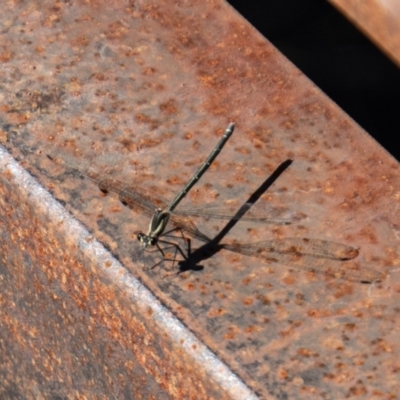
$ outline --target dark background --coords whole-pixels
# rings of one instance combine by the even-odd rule
[[[398,140],[400,113],[400,69],[364,35],[330,4],[323,0],[227,0],[231,5],[265,36],[282,53],[318,86],[349,115],[395,157],[400,161],[400,146]]]

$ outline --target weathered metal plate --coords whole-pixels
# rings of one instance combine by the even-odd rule
[[[328,0],[355,24],[399,66],[400,66],[400,2],[397,0]]]
[[[1,398],[109,398],[161,399],[178,398],[256,398],[246,386],[200,342],[136,279],[46,192],[8,155],[0,148],[1,161],[0,170],[4,179],[1,189],[2,219],[2,254],[0,264],[1,279],[2,319],[0,348],[1,354]]]
[[[0,72],[2,87],[0,100],[2,136],[11,140],[7,147],[37,179],[123,263],[124,273],[139,278],[175,315],[262,398],[339,398],[363,395],[371,398],[399,393],[397,328],[399,324],[395,295],[399,289],[398,254],[400,179],[398,163],[296,69],[228,5],[221,1],[161,2],[95,2],[82,5],[32,1],[26,4],[8,2],[1,15],[4,49]],[[103,279],[103,254],[86,269],[64,257],[82,258],[79,241],[58,226],[59,221],[39,219],[34,212],[42,200],[36,195],[23,197],[16,182],[3,173],[2,193],[4,281],[10,289],[3,297],[7,315],[30,315],[22,330],[16,319],[9,319],[3,335],[42,325],[49,314],[55,315],[50,329],[39,329],[35,340],[21,339],[10,341],[9,370],[27,377],[25,387],[41,392],[49,383],[31,383],[35,368],[25,360],[36,348],[46,348],[51,357],[42,358],[35,353],[35,362],[46,362],[53,374],[52,384],[90,394],[89,385],[104,393],[124,393],[115,397],[129,398],[129,389],[118,380],[127,372],[123,366],[135,361],[126,338],[140,337],[141,345],[134,347],[136,357],[169,397],[180,398],[191,395],[190,386],[201,397],[212,396],[219,384],[205,379],[196,386],[191,383],[212,369],[205,361],[203,370],[185,350],[159,343],[157,337],[175,337],[171,327],[161,332],[152,323],[152,312],[147,316],[151,338],[121,317],[110,327],[107,321],[128,311],[133,313],[150,305],[144,300],[133,298],[110,277],[106,279],[107,290],[94,283]],[[293,160],[261,197],[263,207],[302,217],[298,223],[279,226],[239,222],[223,241],[247,243],[291,237],[306,237],[338,242],[359,248],[359,255],[350,262],[338,263],[337,268],[355,267],[360,272],[374,270],[383,282],[367,285],[313,273],[222,250],[200,263],[202,267],[167,277],[165,268],[145,269],[135,234],[148,228],[148,218],[134,213],[112,196],[104,196],[94,184],[41,155],[26,155],[17,148],[29,147],[56,154],[77,166],[92,162],[97,169],[140,190],[149,190],[171,200],[205,159],[230,121],[237,123],[236,131],[215,162],[181,205],[191,207],[229,204],[239,208],[285,160]],[[78,355],[91,365],[99,365],[110,357],[109,352],[115,354],[106,369],[110,379],[93,366],[85,379],[79,366],[71,368]],[[203,232],[214,237],[224,226],[224,222],[195,220]],[[124,341],[118,351],[106,351],[108,340]],[[27,258],[31,260],[16,270],[10,260]],[[123,307],[109,300],[118,291]],[[187,364],[187,378],[176,372]],[[76,315],[70,328],[65,318]],[[174,368],[178,355],[185,361]],[[92,351],[82,355],[89,341]],[[62,226],[73,223],[63,218]],[[34,299],[44,296],[39,306]],[[193,240],[194,249],[202,244]]]

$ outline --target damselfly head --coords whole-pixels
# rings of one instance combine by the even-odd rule
[[[154,237],[149,236],[142,233],[139,233],[137,236],[138,241],[142,244],[142,248],[145,249],[150,246],[154,246],[156,243],[157,239]]]

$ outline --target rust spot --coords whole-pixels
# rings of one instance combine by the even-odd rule
[[[135,115],[135,120],[139,123],[150,125],[150,129],[152,130],[156,129],[159,125],[159,121],[149,116],[142,113],[140,113]]]
[[[167,182],[172,185],[183,185],[184,183],[184,182],[180,177],[176,176],[169,178]]]
[[[213,309],[208,312],[209,317],[212,318],[221,316],[225,314],[226,312],[226,311],[220,308],[216,309]]]
[[[153,74],[157,72],[157,69],[153,67],[146,67],[146,68],[142,70],[142,74],[145,76],[153,75]]]
[[[77,37],[72,40],[71,41],[71,45],[74,47],[84,47],[88,46],[89,42],[89,39],[85,36],[80,36],[78,37]]]
[[[318,353],[316,353],[316,352],[306,348],[299,348],[297,352],[300,356],[307,358],[312,357],[318,357]]]
[[[10,180],[13,176],[9,168],[7,168],[4,173],[3,175],[6,179]]]
[[[269,298],[267,297],[269,296],[259,294],[257,296],[256,294],[256,299],[260,301],[263,305],[269,305],[271,302]]]
[[[229,340],[234,340],[236,335],[235,333],[231,332],[228,333],[224,335],[224,339]]]
[[[161,104],[160,107],[161,110],[164,114],[169,115],[176,114],[178,111],[178,106],[175,100],[171,99],[166,102]]]
[[[249,334],[257,332],[260,330],[257,326],[253,325],[249,325],[251,326],[246,327],[244,331],[247,334]]]
[[[195,285],[193,283],[190,283],[186,284],[186,286],[187,290],[192,291],[195,289]]]
[[[310,317],[319,318],[326,317],[330,316],[330,314],[329,310],[325,309],[312,309],[308,311],[307,314]]]
[[[230,326],[228,329],[228,331],[224,336],[225,339],[230,340],[234,340],[238,332],[238,327],[236,326]]]
[[[352,396],[362,396],[367,394],[367,389],[361,380],[359,380],[355,386],[350,387],[349,392],[348,394]]]
[[[285,368],[279,367],[277,373],[277,377],[280,379],[288,379],[289,376],[287,370],[283,369]]]
[[[246,297],[248,298],[244,298],[242,301],[242,302],[245,306],[249,306],[253,304],[254,300],[254,298],[252,297]]]
[[[130,152],[135,151],[139,148],[138,147],[131,139],[125,138],[121,138],[117,139],[117,141],[122,144],[124,148],[128,150]]]
[[[147,315],[150,316],[152,316],[154,314],[154,310],[150,307],[148,307],[147,311]]]
[[[372,354],[377,355],[381,353],[390,353],[394,350],[392,350],[392,346],[389,345],[386,340],[382,338],[379,338],[372,341],[371,342],[371,346],[372,344],[374,350]]]
[[[95,72],[97,73],[93,73],[90,77],[90,79],[92,79],[98,82],[104,82],[108,80],[108,79],[105,74],[100,72]],[[97,96],[98,94],[97,93],[101,93],[101,90],[98,89],[96,92]]]
[[[0,62],[5,63],[9,62],[14,56],[14,53],[10,50],[3,46],[0,50]]]
[[[365,238],[368,242],[368,243],[375,244],[379,243],[379,241],[375,233],[375,229],[372,227],[368,225],[366,225],[359,231],[359,235]]]
[[[353,293],[354,289],[354,286],[346,283],[346,284],[341,285],[341,287],[337,289],[334,295],[337,299],[347,296]]]
[[[247,286],[252,280],[252,278],[248,277],[242,280],[242,284]]]
[[[283,281],[286,285],[293,285],[296,281],[295,276],[293,275],[289,275],[285,277]]]
[[[129,32],[129,29],[120,21],[116,21],[116,22],[109,24],[108,28],[106,32],[106,35],[108,39],[113,40],[121,39],[126,36]]]
[[[251,152],[249,148],[245,147],[237,147],[236,146],[235,151],[242,154],[250,154],[250,152]]]

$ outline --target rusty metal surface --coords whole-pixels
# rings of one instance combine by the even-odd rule
[[[400,4],[398,0],[328,0],[337,8],[366,34],[374,42],[400,67]]]
[[[223,398],[230,399],[256,398],[246,386],[200,342],[136,279],[45,191],[6,153],[0,148],[1,198],[1,252],[0,266],[1,286],[0,395],[1,399],[74,398],[159,399],[182,398]]]
[[[7,147],[37,179],[121,261],[124,275],[138,277],[174,314],[262,398],[394,398],[399,391],[397,294],[399,290],[398,255],[400,180],[398,164],[223,1],[97,2],[82,4],[31,1],[26,3],[7,2],[1,17],[3,48],[0,103],[2,136],[12,139]],[[106,274],[102,254],[88,268],[79,267],[80,245],[75,236],[56,227],[72,224],[68,219],[43,221],[33,212],[39,199],[31,195],[25,199],[16,189],[19,185],[2,174],[2,212],[5,217],[2,246],[4,283],[10,288],[2,298],[10,318],[17,309],[22,317],[10,319],[3,332],[7,332],[6,361],[1,368],[18,372],[18,377],[36,371],[27,355],[39,348],[47,348],[47,357],[34,352],[33,360],[43,362],[38,371],[59,372],[51,382],[56,387],[79,388],[82,383],[105,382],[116,391],[115,398],[127,398],[123,375],[136,358],[167,396],[177,398],[193,389],[199,398],[214,395],[222,381],[193,384],[198,374],[204,377],[212,369],[206,361],[202,367],[171,339],[175,331],[168,326],[162,333],[144,313],[134,314],[148,303],[130,297],[127,288],[118,284],[117,275]],[[353,266],[375,269],[386,278],[380,283],[365,285],[264,262],[223,250],[201,263],[201,268],[165,278],[165,270],[144,268],[135,235],[148,227],[148,219],[127,209],[115,197],[105,196],[91,183],[39,154],[23,155],[17,148],[26,146],[55,151],[79,164],[90,160],[104,173],[172,199],[205,158],[230,120],[237,123],[236,131],[212,167],[184,201],[187,206],[242,204],[284,160],[294,160],[259,200],[268,208],[278,208],[303,217],[299,223],[281,227],[238,223],[223,241],[253,242],[286,237],[307,237],[336,241],[360,248]],[[82,377],[75,357],[95,363],[111,357],[103,375],[94,366]],[[25,275],[31,258],[39,272],[30,280],[11,280],[14,263]],[[207,235],[216,235],[225,223],[195,220]],[[31,333],[18,321],[31,309]],[[67,379],[72,364],[80,381]],[[93,350],[83,355],[87,345],[80,346],[85,337]],[[52,314],[50,329],[41,328]],[[135,346],[136,334],[146,346]],[[114,341],[125,343],[114,352]]]

